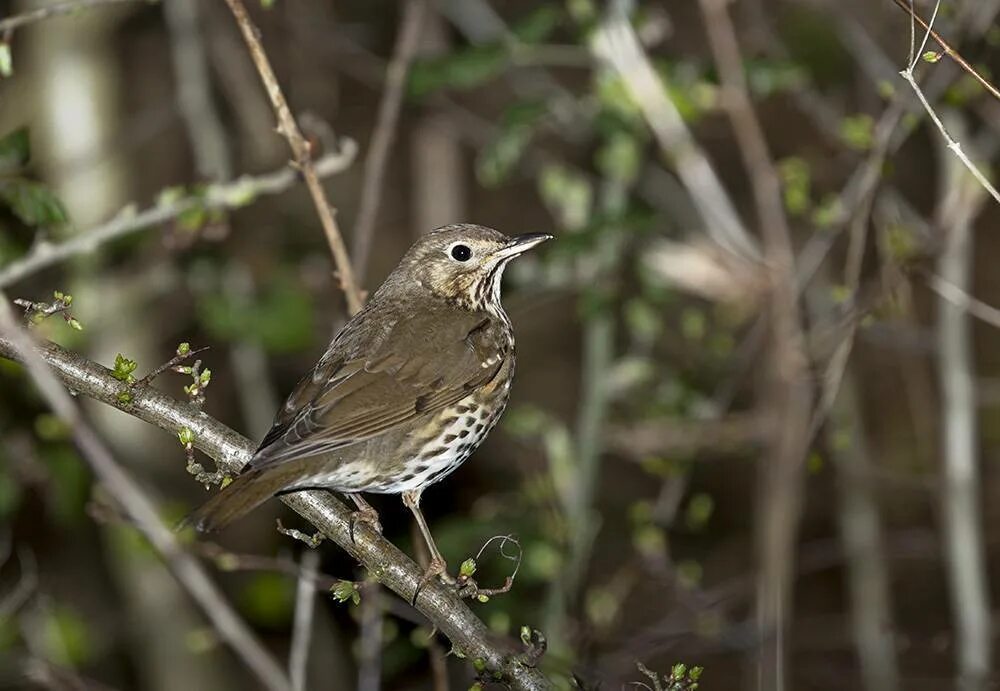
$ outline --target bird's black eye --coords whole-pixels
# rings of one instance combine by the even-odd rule
[[[464,262],[471,258],[472,254],[472,250],[467,245],[461,244],[454,245],[451,250],[451,257],[457,261]]]

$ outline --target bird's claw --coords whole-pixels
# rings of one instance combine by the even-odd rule
[[[351,513],[349,524],[349,534],[352,543],[356,543],[356,527],[359,523],[366,525],[372,530],[378,534],[382,534],[382,528],[377,511],[372,506],[364,506]]]
[[[425,571],[411,599],[411,605],[415,605],[419,593],[436,577],[440,579],[444,584],[455,586],[459,580],[451,576],[447,572],[447,564],[443,558],[435,557],[431,561]]]

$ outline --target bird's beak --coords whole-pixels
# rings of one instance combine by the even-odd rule
[[[516,236],[512,241],[501,248],[496,253],[497,258],[505,258],[517,256],[530,249],[554,237],[550,234],[544,233],[529,233]]]

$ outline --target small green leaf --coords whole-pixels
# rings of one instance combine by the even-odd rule
[[[488,595],[483,593],[481,593],[477,595],[477,600],[481,603],[485,603],[489,602],[490,599]]]
[[[132,384],[135,380],[133,373],[137,367],[137,362],[129,359],[120,353],[118,353],[115,358],[114,367],[112,371],[112,376],[120,381]]]
[[[189,342],[183,342],[178,345],[175,353],[179,356],[183,356],[188,354],[191,350]]]
[[[357,588],[357,585],[354,581],[340,580],[331,587],[330,591],[333,598],[340,603],[345,603],[349,601],[356,605],[360,602],[360,594]]]
[[[447,55],[414,62],[408,80],[408,91],[411,97],[420,98],[439,90],[448,88],[462,90],[472,89],[498,76],[506,67],[510,60],[507,50],[503,46],[494,44],[472,47]]]
[[[478,674],[481,674],[486,671],[486,665],[485,661],[481,658],[476,658],[472,661],[473,667]]]
[[[547,39],[557,27],[562,16],[559,8],[551,4],[543,4],[512,26],[511,30],[513,35],[523,43],[538,43]]]
[[[27,225],[33,226],[64,223],[67,219],[67,215],[60,201],[47,187],[40,183],[19,178],[0,182],[0,198],[10,207],[11,211]]]
[[[193,443],[195,439],[195,433],[190,428],[186,427],[182,427],[178,432],[178,439],[182,445],[186,446]]]
[[[935,51],[931,50],[927,50],[921,56],[924,61],[930,63],[937,63],[943,57],[943,53],[939,53]]]
[[[9,172],[23,168],[30,159],[30,140],[28,128],[24,127],[12,131],[0,139],[0,172]]]
[[[475,559],[469,558],[462,562],[459,571],[459,575],[468,578],[475,574],[477,567]]]
[[[840,137],[848,146],[859,151],[868,151],[873,145],[874,119],[865,113],[843,118],[840,124]]]

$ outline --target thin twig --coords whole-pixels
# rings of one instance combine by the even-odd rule
[[[315,609],[317,572],[319,563],[319,552],[312,550],[304,550],[301,559],[301,568],[297,582],[296,599],[289,663],[290,675],[293,691],[305,691],[308,687],[307,683],[308,661],[313,629],[313,622]]]
[[[16,15],[10,16],[0,20],[0,34],[12,31],[27,25],[41,21],[52,17],[74,13],[84,10],[106,5],[113,5],[137,2],[139,0],[71,0],[66,2],[58,3],[38,8]],[[150,5],[158,0],[141,0]]]
[[[791,232],[784,210],[780,183],[761,124],[751,102],[738,38],[724,0],[700,0],[710,46],[719,71],[725,105],[750,179],[771,282],[770,339],[770,370],[765,403],[772,406],[772,413],[781,423],[775,427],[762,472],[761,494],[760,567],[757,618],[766,645],[759,658],[763,688],[784,689],[784,630],[791,616],[794,561],[802,502],[805,457],[809,445],[808,426],[812,397],[803,329],[800,321]]]
[[[984,689],[992,664],[992,644],[989,581],[979,488],[981,484],[974,359],[969,312],[942,297],[938,302],[938,378],[941,394],[942,527],[956,644],[957,668],[964,690]],[[943,250],[938,259],[938,270],[943,282],[965,292],[971,284],[974,258],[974,222],[986,198],[984,190],[967,177],[964,169],[941,148],[942,174],[941,194],[935,220],[943,237]],[[950,124],[956,128],[962,127],[958,117]]]
[[[243,620],[232,609],[224,595],[212,581],[200,563],[180,546],[174,533],[162,523],[157,508],[140,487],[114,459],[102,441],[84,421],[77,405],[66,391],[29,337],[17,326],[5,297],[0,290],[0,331],[11,351],[21,357],[44,399],[72,432],[75,442],[97,476],[121,505],[143,535],[162,556],[177,579],[199,605],[220,636],[267,688],[277,691],[286,691],[291,687],[281,668]]]
[[[177,97],[197,170],[200,176],[216,182],[227,181],[232,175],[231,160],[226,131],[218,111],[213,102],[211,78],[205,43],[202,0],[170,0],[163,5],[170,40]]]
[[[185,426],[193,432],[195,446],[214,459],[222,471],[236,475],[255,453],[256,444],[206,414],[151,387],[137,388],[131,400],[125,403],[118,398],[125,384],[114,378],[109,370],[96,363],[49,342],[38,342],[35,349],[70,389],[109,405],[176,435]],[[315,526],[357,560],[384,585],[408,601],[422,582],[424,571],[390,542],[370,531],[355,533],[353,541],[350,530],[352,511],[328,492],[306,491],[280,497],[283,502]],[[515,663],[509,656],[509,649],[492,634],[486,626],[453,591],[435,581],[421,588],[415,607],[469,659],[482,658],[488,670],[497,672],[512,688],[524,690],[548,689],[552,686],[540,670]],[[0,337],[0,356],[20,360],[19,350],[10,340]]]
[[[298,174],[287,166],[274,172],[257,176],[244,176],[230,183],[210,185],[197,193],[181,195],[175,199],[168,197],[159,203],[140,212],[128,207],[107,223],[75,234],[69,239],[58,243],[39,242],[24,256],[0,268],[0,288],[8,286],[38,271],[75,256],[93,252],[106,243],[173,219],[193,208],[199,207],[209,210],[235,209],[244,206],[257,197],[279,194],[295,185],[298,180]],[[340,151],[329,154],[316,162],[316,173],[323,177],[342,172],[353,162],[357,151],[356,142],[342,138]]]
[[[156,368],[140,379],[136,383],[137,385],[144,386],[149,384],[165,371],[172,369],[194,356],[209,349],[208,345],[194,349],[190,349],[185,352],[177,354],[169,360]]]
[[[927,285],[941,298],[959,309],[967,312],[977,319],[996,328],[1000,328],[1000,309],[986,303],[976,298],[954,284],[935,274],[925,274],[927,279]]]
[[[955,49],[933,29],[933,16],[930,23],[926,22],[913,8],[911,3],[906,0],[893,0],[893,2],[905,12],[926,31],[920,50],[913,50],[913,32],[911,28],[911,46],[909,70],[911,71],[917,62],[922,59],[923,47],[926,43],[928,36],[934,39],[941,47],[943,51],[947,55],[979,83],[996,99],[1000,101],[1000,90],[985,78]],[[940,3],[936,3],[934,13],[936,15]]]
[[[408,71],[418,48],[422,25],[427,12],[427,0],[407,0],[403,4],[402,15],[392,58],[386,70],[385,88],[380,102],[376,121],[364,162],[362,185],[358,212],[353,231],[353,260],[359,282],[365,277],[372,241],[373,231],[383,189],[386,166],[395,139]]]
[[[949,150],[955,155],[990,195],[1000,204],[1000,193],[965,153],[960,143],[951,136],[941,119],[930,104],[926,96],[914,77],[913,71],[921,59],[920,50],[911,55],[906,69],[902,70],[900,74],[913,90],[924,109],[943,137]],[[911,17],[911,21],[918,21],[925,30],[924,45],[928,36],[933,36],[945,49],[952,58],[986,85],[991,94],[1000,100],[1000,93],[990,85],[949,46],[940,39],[933,30],[932,25],[940,7],[940,0],[935,5],[930,23],[924,22],[915,11],[907,5],[903,5]],[[893,0],[898,4],[903,0]]]
[[[362,293],[355,279],[349,256],[331,206],[315,170],[310,145],[303,136],[292,114],[261,42],[259,29],[255,26],[248,14],[242,0],[225,0],[234,16],[247,45],[252,59],[260,75],[272,104],[278,121],[278,132],[286,138],[293,153],[295,165],[304,177],[321,221],[337,270],[341,287],[345,294],[349,311],[352,315],[361,309],[363,302]]]
[[[382,687],[382,658],[383,638],[382,631],[384,622],[381,587],[376,583],[372,583],[361,598],[360,627],[357,682],[357,691],[379,691]]]
[[[743,258],[758,258],[759,254],[757,242],[740,219],[729,196],[706,156],[693,137],[676,107],[667,94],[664,84],[645,53],[624,9],[617,1],[611,3],[607,16],[595,33],[592,42],[592,49],[599,60],[611,66],[623,80],[633,100],[647,121],[664,155],[676,168],[678,174],[692,198],[705,224],[708,235],[722,247]]]

